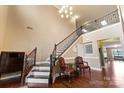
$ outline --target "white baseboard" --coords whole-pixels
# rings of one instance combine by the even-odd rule
[[[74,57],[66,57],[63,59],[68,60],[74,60],[76,58]]]
[[[99,71],[102,71],[102,69],[100,68],[91,67],[91,69]]]
[[[105,68],[105,66],[101,66],[101,68]]]

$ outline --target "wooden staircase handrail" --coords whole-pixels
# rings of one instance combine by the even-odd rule
[[[70,34],[64,39],[55,45],[58,45],[64,41],[68,38],[74,33],[77,32],[81,27],[82,29],[82,26],[78,28]]]

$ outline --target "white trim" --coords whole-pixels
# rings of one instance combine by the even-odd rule
[[[94,57],[90,56],[92,57],[84,57],[82,58],[89,59],[99,59],[99,57]],[[66,57],[63,59],[67,60],[71,60],[76,58],[74,57]]]
[[[105,66],[101,66],[101,68],[105,68]]]
[[[99,57],[84,57],[82,58],[89,59],[99,59]]]
[[[50,62],[48,61],[36,61],[36,65],[41,65],[48,64],[49,66]]]
[[[63,59],[67,60],[71,60],[76,58],[74,57],[66,57]]]

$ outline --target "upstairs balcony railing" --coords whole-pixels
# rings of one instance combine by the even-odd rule
[[[118,10],[116,10],[108,14],[94,20],[84,23],[82,26],[83,29],[87,30],[87,32],[90,32],[104,27],[107,26],[117,23],[120,21],[119,18]]]

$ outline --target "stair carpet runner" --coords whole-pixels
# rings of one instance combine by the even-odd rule
[[[36,66],[33,66],[32,70],[30,71],[26,78],[25,82],[26,82],[28,87],[37,87],[35,88],[40,87],[49,87],[49,82],[50,68],[50,61],[49,60],[47,61],[42,61],[36,62]]]

